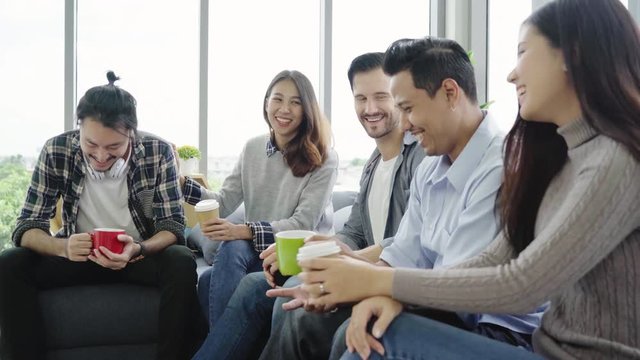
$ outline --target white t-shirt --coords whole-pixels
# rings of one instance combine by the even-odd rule
[[[369,192],[368,201],[368,206],[374,239],[375,244],[380,244],[384,237],[384,233],[388,214],[394,166],[398,158],[398,156],[386,161],[379,160],[379,164],[377,165]]]
[[[128,205],[128,189],[126,173],[128,173],[126,168],[123,175],[115,178],[107,177],[101,180],[94,179],[90,176],[86,176],[83,190],[80,196],[76,230],[77,233],[90,232],[94,229],[103,227],[124,229],[127,234],[133,237],[134,240],[142,241],[133,221]]]

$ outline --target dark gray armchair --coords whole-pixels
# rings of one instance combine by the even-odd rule
[[[43,291],[39,294],[44,321],[48,352],[46,360],[100,360],[105,359],[134,360],[156,359],[156,354],[159,300],[159,292],[156,288],[122,283],[118,284],[87,286],[77,286]],[[348,216],[357,192],[334,192],[333,202],[334,208],[334,225],[340,230]],[[208,267],[201,257],[196,260],[199,266],[197,271],[201,272]]]

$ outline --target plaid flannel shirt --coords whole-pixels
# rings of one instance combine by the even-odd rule
[[[184,215],[182,205],[182,196],[178,181],[172,148],[169,144],[154,135],[140,132],[134,140],[127,178],[128,190],[128,207],[136,227],[142,238],[146,240],[161,231],[169,231],[177,237],[177,244],[184,244]],[[63,200],[63,208],[62,212],[63,228],[54,236],[59,237],[67,237],[75,233],[76,229],[80,195],[84,188],[85,170],[83,155],[80,146],[78,130],[73,130],[50,139],[44,145],[32,175],[24,206],[18,218],[12,237],[16,246],[20,246],[21,238],[26,231],[38,227],[49,234],[49,221],[55,214],[56,202],[60,196]]]

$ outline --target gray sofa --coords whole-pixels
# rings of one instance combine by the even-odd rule
[[[159,292],[156,288],[122,283],[118,284],[70,287],[44,291],[39,294],[44,322],[48,351],[47,360],[61,360],[90,359],[94,360],[111,359],[125,360],[132,359],[142,360],[156,358],[157,327],[157,317],[159,306]],[[339,231],[347,219],[357,193],[353,192],[334,192],[333,202],[334,208],[334,225]],[[197,259],[199,272],[203,271],[207,266],[201,257]]]

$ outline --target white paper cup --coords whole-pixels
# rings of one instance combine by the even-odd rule
[[[336,256],[340,254],[341,248],[337,245],[335,241],[330,240],[328,241],[320,241],[301,247],[298,251],[297,258],[298,262],[302,260],[306,260],[321,257],[325,257]]]
[[[205,199],[207,200],[202,200],[195,205],[194,208],[198,220],[202,227],[202,223],[206,221],[211,219],[215,219],[219,218],[219,203],[214,199]]]

